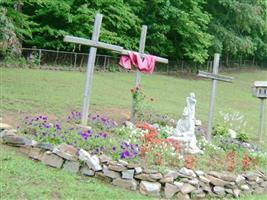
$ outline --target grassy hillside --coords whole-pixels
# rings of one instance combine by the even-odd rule
[[[73,72],[50,71],[27,69],[19,69],[1,68],[1,102],[0,109],[4,119],[16,121],[26,115],[38,114],[38,113],[54,115],[58,117],[64,115],[71,110],[80,110],[82,102],[83,86],[85,79],[85,73]],[[154,74],[152,75],[142,75],[142,79],[141,83],[147,96],[155,98],[155,101],[149,104],[147,108],[155,113],[168,114],[176,119],[181,115],[185,102],[185,98],[191,92],[196,92],[197,106],[196,111],[197,117],[206,123],[208,113],[211,82],[207,80],[198,79],[194,76],[188,77],[174,77]],[[244,115],[248,123],[247,129],[252,136],[256,134],[258,126],[259,110],[259,100],[251,96],[251,86],[255,80],[267,80],[267,71],[248,71],[244,72],[228,74],[235,78],[234,83],[230,84],[221,82],[218,83],[215,110],[215,121],[218,122],[222,119],[218,111],[229,112],[239,112]],[[130,117],[131,101],[130,89],[132,88],[134,80],[134,73],[110,73],[96,72],[94,75],[93,87],[91,95],[91,109],[95,112],[100,112],[117,119]]]

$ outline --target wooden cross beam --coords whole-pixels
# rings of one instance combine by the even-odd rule
[[[217,81],[222,81],[230,83],[233,81],[233,78],[228,76],[219,75],[218,73],[219,69],[219,64],[220,54],[216,53],[214,56],[213,67],[213,72],[211,73],[206,72],[202,71],[199,71],[198,75],[199,77],[203,77],[208,79],[212,79],[212,86],[210,99],[210,103],[208,121],[208,132],[207,139],[210,140],[211,138],[212,127],[213,119],[214,105],[215,101],[216,89]]]
[[[114,51],[122,55],[129,55],[127,54],[131,51],[129,50],[127,50],[120,46],[114,45],[109,44],[97,41],[95,41],[88,39],[81,38],[73,36],[67,35],[68,36],[64,36],[64,42],[68,42],[77,44],[81,44],[83,45],[95,47],[97,48],[101,48]],[[160,57],[155,56],[156,62],[158,62],[166,64],[168,63],[168,59]],[[147,54],[139,52],[142,57],[146,56]],[[130,52],[135,52],[133,51],[132,51]]]
[[[199,77],[204,77],[204,78],[216,80],[226,82],[231,82],[229,83],[233,82],[233,78],[228,76],[221,75],[207,72],[203,71],[199,71],[198,74]]]
[[[90,95],[92,84],[93,74],[95,63],[97,48],[101,48],[114,51],[119,53],[121,54],[128,55],[129,51],[131,50],[127,50],[120,46],[104,43],[99,41],[100,30],[103,16],[102,14],[97,13],[96,16],[94,23],[93,31],[91,40],[72,36],[65,36],[64,39],[65,42],[70,42],[72,43],[86,45],[91,46],[89,51],[89,55],[87,64],[86,79],[84,89],[83,102],[82,115],[81,124],[83,125],[87,125],[89,109],[90,99]],[[168,63],[168,59],[163,58],[159,57],[156,57],[156,61],[159,62],[164,63]],[[141,46],[141,42],[139,50],[141,54],[141,56],[145,56],[147,54],[144,54],[144,50],[140,50]],[[141,36],[142,35],[144,35],[147,34],[142,32]],[[144,49],[144,43],[142,48]]]

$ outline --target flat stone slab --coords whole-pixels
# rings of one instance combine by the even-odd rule
[[[132,180],[134,175],[135,170],[133,169],[129,170],[127,170],[122,172],[122,177],[123,179],[127,179]]]
[[[100,161],[98,157],[95,155],[88,157],[86,161],[87,165],[92,169],[95,171],[100,171],[102,170],[102,166],[100,165]]]
[[[151,177],[150,174],[140,173],[142,174],[135,175],[134,178],[145,181],[156,182],[156,180]]]
[[[52,144],[46,143],[39,143],[35,146],[37,147],[45,150],[53,151],[54,147]]]
[[[134,170],[135,170],[135,174],[141,174],[143,170],[142,169],[141,167],[135,167]]]
[[[219,194],[217,195],[224,196],[225,195],[225,191],[224,187],[216,186],[213,188],[214,193]]]
[[[180,190],[181,190],[182,193],[185,194],[191,193],[192,191],[196,190],[196,187],[195,187],[191,185],[192,184],[184,183]]]
[[[112,184],[120,187],[123,188],[131,190],[136,190],[137,188],[138,183],[134,179],[130,180],[123,179],[119,178],[115,179],[114,179],[112,183]]]
[[[146,195],[158,197],[160,196],[161,184],[156,182],[141,181],[140,186],[140,193]]]
[[[167,183],[166,182],[164,190],[165,196],[168,200],[169,199],[171,198],[180,190],[176,185]]]
[[[18,135],[12,134],[4,134],[2,138],[3,142],[12,146],[18,146],[25,145],[25,142],[26,138]]]
[[[66,144],[63,144],[65,143],[59,145],[53,149],[53,153],[54,153],[63,158],[67,160],[76,161],[77,159],[77,157],[78,149],[70,145]]]
[[[78,152],[78,159],[82,161],[85,161],[89,168],[94,170],[95,171],[100,171],[102,170],[102,166],[100,165],[100,161],[98,157],[95,155],[91,156],[88,152],[83,149],[80,149]]]
[[[57,168],[61,168],[63,164],[64,160],[64,159],[50,152],[45,152],[42,157],[42,162],[46,165]]]
[[[216,177],[225,181],[234,182],[236,181],[237,177],[236,175],[229,172],[218,172],[212,171],[207,174],[215,177]]]
[[[180,175],[179,173],[180,176],[183,175],[186,177],[191,177],[195,178],[196,176],[196,175],[193,170],[185,168],[186,167],[184,167],[179,170]]]
[[[95,174],[96,173],[92,170],[88,168],[90,167],[86,166],[83,166],[80,171],[81,173],[82,174],[86,176],[94,176]]]
[[[112,164],[109,164],[108,168],[111,170],[115,171],[120,172],[127,170],[127,166],[126,168],[123,164],[119,163],[112,162]]]
[[[103,168],[103,173],[104,175],[113,179],[119,178],[120,177],[120,173],[110,170],[105,166]]]
[[[173,183],[174,182],[174,178],[172,177],[167,177],[169,176],[165,177],[164,177],[161,179],[160,180],[161,183]]]
[[[95,177],[101,180],[109,183],[112,182],[113,179],[104,175],[103,172],[99,171],[101,172],[95,172]]]
[[[242,176],[244,176],[244,177],[250,181],[256,181],[259,177],[260,175],[254,172],[248,172]]]
[[[63,164],[63,169],[70,172],[74,173],[78,173],[79,172],[80,164],[79,162],[75,161],[67,161],[69,160],[65,161],[64,166]]]
[[[100,162],[103,163],[109,163],[107,162],[112,161],[112,158],[106,155],[103,154],[99,156]]]
[[[208,175],[205,177],[215,186],[219,186],[223,187],[229,183],[230,182],[227,182],[221,179]]]
[[[41,149],[39,148],[31,148],[29,153],[28,156],[33,159],[37,160],[41,160],[43,155],[43,153]]]

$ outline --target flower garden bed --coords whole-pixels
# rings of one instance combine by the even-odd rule
[[[79,112],[72,112],[65,122],[50,122],[46,116],[40,116],[32,118],[27,117],[22,125],[16,130],[4,130],[1,134],[2,141],[6,144],[17,147],[31,158],[40,161],[46,165],[89,176],[94,176],[115,185],[126,189],[137,190],[146,195],[169,198],[204,198],[208,196],[215,197],[237,197],[248,194],[255,193],[259,194],[267,192],[267,179],[265,174],[259,167],[266,165],[266,157],[264,153],[237,148],[231,144],[231,148],[226,148],[227,144],[220,147],[219,143],[212,144],[200,139],[199,145],[204,152],[200,155],[184,155],[178,142],[166,138],[173,131],[173,127],[156,124],[141,123],[133,124],[129,122],[119,125],[114,121],[98,115],[89,117],[91,128],[77,126],[81,117]],[[223,141],[219,137],[218,142]]]

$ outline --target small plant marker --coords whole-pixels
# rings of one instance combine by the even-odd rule
[[[203,77],[208,79],[212,79],[212,86],[210,99],[210,103],[208,119],[208,132],[207,139],[210,140],[211,138],[212,127],[213,119],[214,106],[215,102],[216,90],[217,80],[220,81],[222,81],[230,83],[233,81],[233,78],[228,76],[218,75],[219,67],[220,54],[216,53],[214,55],[213,68],[213,72],[211,73],[203,71],[199,71],[198,75],[199,77]]]
[[[95,63],[97,48],[102,48],[110,50],[117,52],[121,54],[127,55],[130,50],[126,50],[122,47],[121,46],[113,45],[101,42],[97,39],[99,39],[100,31],[103,15],[97,12],[96,16],[93,29],[92,38],[91,40],[72,36],[65,36],[64,39],[65,42],[69,42],[73,43],[86,45],[91,46],[90,48],[88,60],[87,65],[86,80],[84,89],[83,102],[82,115],[81,124],[83,125],[87,125],[89,111],[90,99],[90,93],[92,84],[93,74]],[[146,33],[147,27],[143,25],[139,49],[139,53],[141,53],[141,56],[145,56],[144,52]],[[168,59],[163,58],[159,57],[154,58],[157,62],[168,63]],[[141,82],[140,81],[140,73],[141,72],[137,71],[136,78],[136,84]]]

